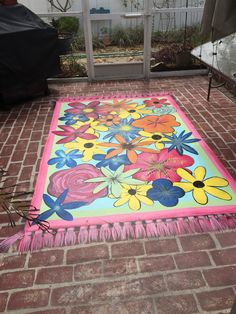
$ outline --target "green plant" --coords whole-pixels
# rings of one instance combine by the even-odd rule
[[[138,45],[143,43],[144,37],[143,26],[138,26],[134,28],[128,27],[130,28],[126,28],[121,25],[117,25],[119,26],[116,26],[112,29],[111,42],[114,45],[120,46],[127,47]]]
[[[78,32],[79,26],[79,22],[78,18],[74,17],[67,16],[63,16],[59,18],[55,20],[56,19],[53,19],[52,24],[57,29],[59,33],[70,33],[75,34]]]

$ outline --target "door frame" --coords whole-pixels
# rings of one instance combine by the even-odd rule
[[[87,0],[82,0],[82,9],[84,29],[85,40],[85,44],[87,57],[87,72],[89,81],[95,81],[101,79],[105,80],[110,78],[109,73],[118,73],[117,71],[119,63],[114,64],[114,72],[112,68],[112,64],[108,65],[104,64],[95,65],[94,61],[94,57],[92,39],[92,32],[91,21],[98,20],[107,20],[113,17],[121,16],[127,18],[132,18],[143,17],[144,21],[144,45],[143,62],[131,63],[127,63],[127,74],[124,73],[119,76],[113,76],[112,79],[129,78],[129,74],[131,73],[133,78],[141,78],[150,79],[150,69],[151,47],[152,23],[152,0],[144,0],[144,10],[139,12],[118,13],[100,14],[90,14],[89,1]],[[104,71],[104,76],[99,77],[98,73],[102,71],[103,67],[107,72]],[[95,71],[98,69],[100,71]]]

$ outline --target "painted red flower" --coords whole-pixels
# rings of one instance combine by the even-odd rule
[[[164,99],[152,98],[149,100],[145,100],[144,103],[146,106],[147,107],[154,107],[159,108],[164,104],[166,103],[166,105],[170,105],[170,104],[165,102],[167,102],[167,99],[163,98]]]
[[[143,153],[139,154],[136,163],[129,165],[125,166],[125,171],[132,169],[140,168],[139,172],[133,175],[134,178],[144,181],[153,181],[157,179],[164,178],[171,180],[173,182],[181,181],[181,177],[175,172],[179,168],[183,168],[191,166],[194,164],[194,160],[192,157],[185,155],[179,155],[175,149],[168,153],[168,149],[163,149],[157,154],[147,153]]]
[[[101,171],[94,166],[89,164],[83,164],[73,168],[74,169],[63,170],[53,173],[50,177],[50,182],[48,186],[48,193],[53,196],[58,197],[61,195],[64,190],[68,189],[68,192],[64,202],[66,203],[71,202],[75,202],[82,201],[88,203],[92,203],[95,199],[107,196],[108,191],[106,187],[97,193],[93,193],[94,189],[100,184],[100,182],[92,183],[87,183],[84,181],[97,177],[102,177],[103,175]]]
[[[73,108],[65,110],[65,112],[73,114],[80,114],[84,115],[89,118],[93,118],[95,120],[101,115],[103,116],[107,114],[107,108],[104,106],[99,106],[100,102],[98,101],[93,101],[87,104],[84,104],[80,102],[76,102],[70,103],[68,105]]]
[[[90,127],[89,123],[88,125],[84,125],[77,129],[72,128],[74,127],[68,126],[58,126],[64,131],[54,131],[52,132],[58,136],[64,136],[64,138],[58,141],[57,140],[57,144],[61,144],[70,142],[74,140],[78,137],[88,140],[92,140],[97,138],[95,135],[87,133],[85,133]]]

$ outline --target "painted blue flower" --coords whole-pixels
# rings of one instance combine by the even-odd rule
[[[106,167],[108,166],[111,170],[115,171],[116,170],[122,165],[126,165],[130,164],[130,163],[126,155],[126,154],[114,156],[114,157],[107,159],[105,159],[106,155],[107,154],[95,154],[94,156],[93,154],[93,159],[99,161],[96,165],[97,168]],[[110,153],[113,149],[111,149],[106,153]]]
[[[66,113],[65,112],[64,117],[60,117],[59,120],[62,121],[66,121],[65,124],[66,125],[72,125],[76,123],[78,121],[80,121],[85,122],[89,120],[89,118],[85,116],[87,115],[81,114],[74,114],[70,113]]]
[[[73,218],[72,214],[67,211],[68,210],[76,209],[87,204],[84,202],[77,202],[63,203],[67,195],[69,190],[67,189],[55,200],[53,200],[49,195],[45,194],[43,194],[43,199],[45,203],[50,209],[45,211],[37,217],[38,222],[39,221],[45,221],[51,216],[55,213],[58,216],[62,219],[67,221],[71,221],[74,219]]]
[[[152,185],[153,187],[147,191],[147,197],[154,201],[158,201],[164,206],[169,207],[176,206],[178,203],[178,199],[184,196],[185,194],[184,190],[178,187],[174,186],[173,185],[172,181],[171,181],[167,179],[158,179],[154,181],[153,181]]]
[[[120,135],[121,136],[128,142],[133,139],[140,135],[139,134],[140,128],[139,128],[132,126],[133,119],[127,120],[129,119],[122,119],[118,125],[115,125],[115,124],[110,127],[107,135],[102,138],[105,139],[109,139],[110,142],[116,135]]]
[[[159,108],[155,108],[153,109],[153,113],[159,116],[161,115],[165,115],[175,113],[176,111],[176,109],[170,106],[163,105]]]
[[[48,165],[52,165],[56,164],[56,168],[59,169],[65,166],[65,165],[68,167],[73,168],[77,166],[77,162],[74,159],[80,158],[84,155],[80,154],[76,154],[78,153],[78,150],[73,150],[66,154],[63,150],[58,150],[54,153],[59,157],[50,158],[52,159],[48,160]]]
[[[173,134],[170,136],[165,134],[165,137],[170,141],[163,141],[162,143],[171,145],[168,149],[169,152],[174,149],[176,149],[179,154],[182,155],[183,155],[184,150],[190,152],[190,153],[198,155],[198,153],[195,149],[188,145],[189,144],[194,143],[200,141],[200,139],[192,138],[194,139],[188,139],[192,134],[192,132],[191,132],[184,134],[185,132],[186,131],[182,131],[179,135]]]

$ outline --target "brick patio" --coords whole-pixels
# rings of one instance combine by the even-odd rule
[[[91,313],[102,314],[153,314],[229,313],[236,294],[236,229],[227,232],[189,235],[156,239],[101,243],[53,249],[44,249],[38,252],[18,255],[15,246],[7,253],[0,256],[0,312],[10,313],[85,314]],[[52,93],[49,97],[27,102],[14,108],[9,112],[0,112],[1,133],[0,166],[8,169],[9,175],[5,185],[20,183],[18,190],[23,191],[33,190],[43,148],[48,133],[53,110],[53,101],[60,96],[67,96],[121,93],[132,93],[168,91],[174,95],[182,108],[205,140],[218,156],[234,178],[236,178],[236,103],[219,90],[212,90],[210,103],[206,102],[207,82],[206,77],[188,77],[184,78],[172,78],[147,81],[119,81],[91,84],[87,82],[50,85]],[[7,227],[8,219],[6,214],[0,213],[0,240],[15,233],[24,227],[19,220],[16,228]]]

